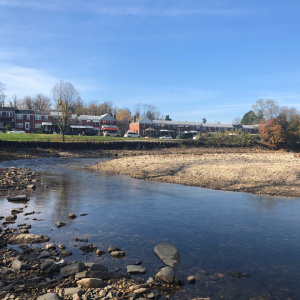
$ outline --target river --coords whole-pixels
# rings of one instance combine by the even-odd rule
[[[28,216],[18,215],[17,224],[25,222],[32,225],[31,233],[48,235],[56,244],[64,244],[73,254],[67,261],[78,260],[103,263],[112,270],[119,268],[125,273],[127,265],[140,260],[147,270],[144,279],[154,275],[163,266],[152,250],[158,243],[166,242],[178,247],[182,258],[177,268],[183,276],[196,275],[196,285],[187,284],[171,299],[191,299],[197,297],[211,297],[211,299],[244,299],[257,298],[266,299],[299,299],[300,295],[299,275],[300,271],[300,198],[292,198],[276,197],[210,190],[201,188],[133,179],[128,176],[111,174],[94,171],[89,167],[103,159],[44,158],[42,159],[10,161],[1,163],[0,168],[12,166],[27,167],[39,173],[42,185],[48,188],[39,187],[33,192],[25,212],[35,211],[36,213]],[[116,245],[126,252],[126,258],[117,260],[110,258],[108,254],[98,257],[93,253],[87,254],[78,249],[81,244],[76,238],[86,238],[101,250],[107,251],[109,245]],[[11,209],[23,205],[11,203],[5,199],[0,199],[0,215],[9,215]],[[227,275],[232,271],[248,273],[252,278],[237,278]],[[67,222],[66,226],[58,228],[54,225],[58,221]],[[68,220],[68,213],[75,213],[78,217],[73,220]]]

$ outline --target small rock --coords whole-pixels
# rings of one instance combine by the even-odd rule
[[[126,268],[128,274],[132,275],[139,274],[144,274],[146,273],[146,269],[143,267],[139,265],[128,265]]]
[[[195,276],[188,276],[187,279],[188,283],[193,284],[195,283]]]
[[[77,218],[77,215],[73,214],[74,213],[69,213],[68,216],[70,219],[74,219]]]
[[[120,258],[125,256],[125,252],[123,251],[112,251],[111,253],[110,251],[110,256],[113,257],[115,257]]]
[[[60,221],[56,223],[56,225],[59,229],[60,228],[66,225],[66,223],[62,222],[60,222]]]
[[[94,278],[84,278],[78,281],[77,280],[77,285],[80,285],[86,288],[100,288],[105,286],[106,285],[104,281],[102,279]]]

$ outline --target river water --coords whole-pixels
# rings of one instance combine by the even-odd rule
[[[166,242],[175,246],[180,250],[181,260],[177,268],[182,276],[196,275],[196,285],[187,284],[171,299],[191,299],[197,297],[211,297],[211,299],[288,299],[299,299],[300,295],[300,198],[273,197],[220,191],[133,179],[127,176],[104,173],[93,170],[89,167],[103,159],[44,159],[20,160],[1,163],[0,168],[12,166],[27,167],[39,173],[41,182],[46,188],[38,188],[33,193],[24,212],[34,211],[37,213],[28,216],[18,215],[17,224],[24,223],[32,225],[31,233],[48,235],[56,244],[64,244],[73,254],[67,261],[78,260],[103,263],[112,271],[120,267],[124,273],[127,265],[139,261],[147,268],[145,279],[155,274],[163,266],[152,250],[159,243]],[[76,242],[75,238],[86,238],[100,249],[106,251],[111,244],[117,246],[126,252],[126,258],[117,260],[111,258],[106,254],[99,258],[94,253],[86,254],[77,248],[83,243]],[[11,209],[23,205],[8,202],[5,198],[0,200],[0,215],[9,215]],[[227,275],[231,271],[248,273],[252,278],[237,278]],[[58,228],[54,225],[58,221],[67,222],[66,226]],[[78,217],[73,220],[68,220],[68,213],[75,213]]]

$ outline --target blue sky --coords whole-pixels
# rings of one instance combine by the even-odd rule
[[[133,111],[137,103],[155,105],[163,115],[169,115],[173,120],[188,121],[201,121],[204,117],[210,122],[231,123],[236,116],[242,117],[258,99],[273,99],[283,106],[293,106],[300,110],[300,0],[229,0],[204,0],[147,0],[63,0],[0,0],[0,81],[6,85],[7,89],[6,93],[9,98],[16,94],[19,98],[27,95],[34,96],[39,92],[51,97],[51,88],[61,80],[71,82],[80,93],[83,100],[87,103],[94,101],[111,101],[119,108],[128,107]]]

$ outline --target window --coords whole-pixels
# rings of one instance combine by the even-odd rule
[[[17,119],[23,119],[23,115],[22,114],[18,114],[16,115]]]
[[[38,129],[40,129],[42,126],[40,123],[39,124],[35,124],[35,128]]]
[[[145,135],[145,130],[142,130],[142,135]]]
[[[13,112],[6,112],[6,117],[13,117]]]
[[[42,120],[41,115],[35,115],[35,120]]]
[[[142,127],[145,127],[145,123],[142,123]]]
[[[48,120],[48,116],[44,116],[44,120],[47,121]]]
[[[30,115],[27,115],[27,120],[30,120]]]
[[[18,128],[21,129],[19,128],[23,129],[23,123],[17,123],[17,128]]]
[[[90,124],[90,120],[87,120],[87,124]]]

